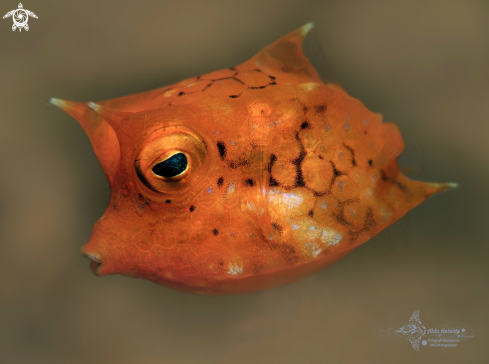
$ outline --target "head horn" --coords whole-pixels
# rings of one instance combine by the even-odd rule
[[[51,98],[50,103],[60,108],[77,120],[84,129],[90,140],[95,153],[105,173],[107,178],[111,184],[114,182],[115,174],[120,162],[120,147],[118,139],[112,126],[104,118],[99,116],[99,112],[85,103],[74,102]]]

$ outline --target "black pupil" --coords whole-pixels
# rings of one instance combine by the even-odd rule
[[[173,177],[178,175],[185,171],[187,167],[187,159],[184,153],[178,153],[165,160],[155,165],[151,170],[157,175],[163,177]]]

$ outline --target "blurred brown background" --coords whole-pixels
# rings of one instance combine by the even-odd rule
[[[489,242],[489,2],[480,0],[358,1],[249,0],[245,1],[92,1],[26,1],[23,7],[36,13],[40,19],[29,19],[30,31],[12,32],[12,18],[0,21],[0,363],[378,363],[488,363],[489,294],[487,257]],[[60,110],[45,105],[50,97],[81,101],[108,99],[165,85],[196,75],[239,64],[279,37],[311,20],[317,21],[314,35],[323,48],[339,82],[354,96],[399,125],[408,147],[400,162],[421,167],[420,181],[459,182],[462,188],[431,198],[396,224],[331,267],[303,281],[268,291],[233,297],[205,297],[176,292],[145,281],[118,276],[95,278],[77,249],[89,239],[93,224],[104,212],[109,196],[107,183],[87,137],[74,120]],[[422,347],[417,353],[407,341],[389,343],[376,335],[379,325],[407,321],[418,308],[424,325],[428,328],[455,321],[476,327],[477,336],[452,348]],[[1,1],[0,15],[17,8],[17,1]]]

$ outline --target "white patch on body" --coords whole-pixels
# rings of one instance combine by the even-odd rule
[[[248,202],[246,202],[246,208],[251,211],[256,212],[257,212],[257,209],[255,205]]]
[[[232,275],[241,275],[243,272],[243,266],[235,262],[228,264],[228,269],[227,274]]]
[[[316,83],[303,83],[305,84],[301,84],[298,86],[308,91],[311,91],[319,85]]]
[[[273,205],[277,205],[278,208],[281,205],[289,209],[297,209],[303,202],[303,197],[292,192],[281,193],[278,189],[269,190],[268,197],[269,195],[269,202]]]
[[[327,228],[324,228],[320,237],[321,241],[329,246],[332,246],[337,244],[343,239],[343,235],[335,230],[331,228],[325,227]]]
[[[276,120],[274,121],[272,121],[267,124],[268,129],[269,128],[274,127],[280,124],[280,121]]]
[[[312,255],[315,259],[322,251],[323,250],[319,247],[313,242],[306,242],[308,243],[304,243],[304,247],[309,255]]]
[[[230,182],[230,183],[227,188],[227,192],[228,194],[232,193],[236,191],[236,186],[234,181]]]

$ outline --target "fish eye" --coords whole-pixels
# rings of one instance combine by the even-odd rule
[[[184,153],[179,152],[172,155],[168,158],[160,162],[153,166],[152,170],[155,175],[161,177],[169,178],[178,176],[184,173],[188,168],[188,162],[187,158]]]
[[[143,193],[152,194],[153,201],[161,198],[164,202],[168,195],[172,195],[172,199],[185,198],[185,193],[201,184],[205,183],[205,175],[209,169],[210,161],[208,154],[207,144],[198,132],[189,127],[175,125],[160,128],[148,133],[135,152],[133,162],[135,181]]]

